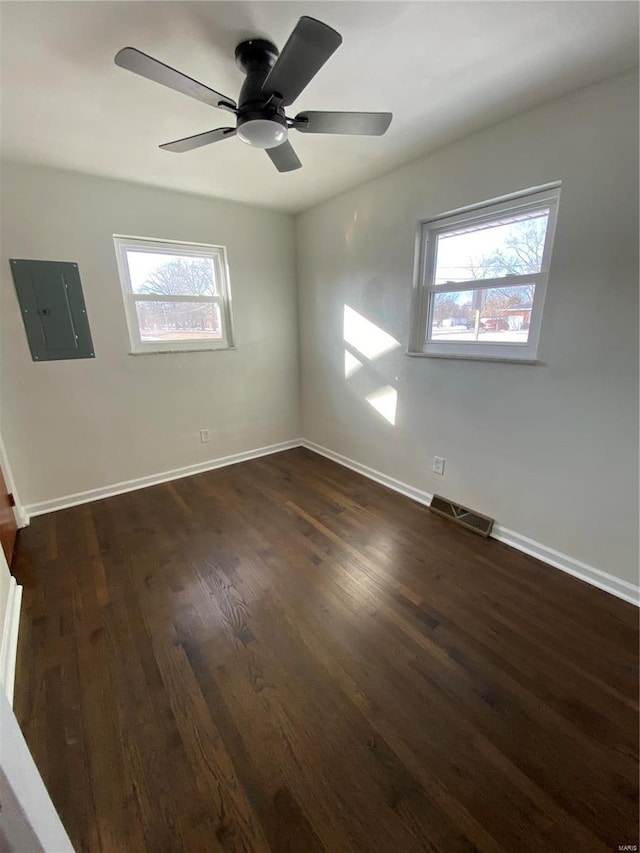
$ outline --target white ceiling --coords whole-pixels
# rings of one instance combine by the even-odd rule
[[[3,2],[0,6],[2,30],[1,69],[2,153],[5,157],[236,200],[288,211],[300,210],[438,146],[538,104],[635,66],[638,61],[638,4],[634,2],[483,2],[242,2],[147,2]],[[228,124],[230,116],[116,67],[112,58],[122,46],[132,45],[236,99],[243,77],[232,59],[236,43],[254,34],[269,37],[281,48],[295,23],[302,14],[319,18],[341,32],[345,42],[290,109],[290,114],[307,109],[394,111],[394,120],[386,136],[367,138],[290,134],[304,167],[290,174],[277,174],[266,155],[233,139],[181,155],[159,151],[158,144]]]

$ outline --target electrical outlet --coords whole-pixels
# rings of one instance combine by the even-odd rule
[[[433,471],[437,474],[444,475],[445,459],[436,455],[433,459]]]
[[[200,430],[200,437],[201,443],[208,443],[210,440],[210,430],[208,429],[204,429]]]

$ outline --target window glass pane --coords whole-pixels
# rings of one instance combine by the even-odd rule
[[[210,302],[175,302],[137,301],[136,305],[141,341],[222,340],[223,334],[219,304]]]
[[[479,289],[455,292],[435,293],[432,298],[431,325],[427,337],[433,341],[479,342],[494,343],[528,343],[529,330],[535,290],[535,284],[525,284],[513,287]]]
[[[126,256],[133,293],[144,293],[164,295],[219,295],[212,258],[178,254],[156,253],[127,249]]]
[[[435,280],[436,285],[490,278],[498,278],[509,275],[523,275],[541,272],[542,260],[549,212],[549,208],[493,219],[486,223],[469,225],[441,233],[437,237]]]

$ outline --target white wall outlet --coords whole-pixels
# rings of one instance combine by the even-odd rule
[[[201,443],[208,443],[210,440],[210,430],[208,429],[204,429],[200,430],[200,437]]]
[[[433,471],[437,474],[444,475],[445,459],[436,455],[433,459]]]

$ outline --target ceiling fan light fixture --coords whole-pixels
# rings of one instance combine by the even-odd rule
[[[294,102],[341,44],[342,36],[326,24],[308,16],[301,16],[280,53],[270,41],[263,38],[246,39],[237,45],[235,51],[236,62],[245,76],[237,102],[133,47],[123,47],[115,56],[115,65],[211,106],[233,113],[236,119],[236,127],[220,127],[160,145],[161,150],[181,153],[237,136],[247,145],[265,151],[278,172],[291,172],[303,166],[288,139],[290,128],[303,133],[378,136],[386,132],[392,119],[392,113],[308,111],[289,118],[284,110]]]
[[[258,118],[246,121],[238,127],[237,134],[240,139],[247,144],[255,148],[266,149],[270,149],[281,145],[288,140],[288,129],[286,125],[276,121]]]

